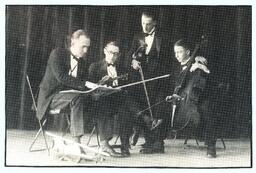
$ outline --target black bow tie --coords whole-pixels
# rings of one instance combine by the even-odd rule
[[[75,56],[72,52],[70,52],[72,56],[72,58],[76,60],[77,61],[79,61],[79,58]]]
[[[108,62],[107,66],[111,66],[115,67],[115,64],[109,63]]]
[[[154,32],[148,33],[144,33],[144,35],[145,37],[150,36],[152,36],[153,35],[155,31]]]

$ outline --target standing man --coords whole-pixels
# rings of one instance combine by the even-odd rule
[[[97,126],[99,131],[101,150],[108,153],[114,157],[120,157],[121,155],[114,150],[109,144],[109,140],[111,140],[113,136],[113,129],[114,115],[116,115],[118,109],[122,102],[122,95],[121,91],[116,93],[106,96],[100,98],[93,103],[93,114],[97,120]],[[103,85],[107,85],[113,87],[117,87],[122,83],[122,79],[120,77],[122,74],[118,61],[120,56],[120,52],[118,43],[114,41],[109,41],[106,45],[104,49],[104,53],[105,57],[104,58],[100,58],[101,60],[92,64],[89,69],[89,77],[91,81]]]
[[[122,154],[129,156],[129,138],[132,132],[132,128],[136,123],[140,122],[139,126],[141,126],[144,131],[145,143],[142,150],[139,152],[144,153],[164,153],[164,141],[165,135],[160,131],[165,131],[163,118],[160,114],[155,114],[155,110],[152,110],[153,120],[154,121],[162,120],[162,124],[161,124],[153,130],[150,130],[150,124],[146,125],[144,121],[148,122],[149,117],[151,117],[151,112],[147,111],[142,115],[138,115],[137,113],[142,110],[152,105],[158,101],[157,99],[160,87],[161,81],[151,81],[153,82],[146,83],[147,95],[143,85],[138,85],[130,88],[129,92],[129,96],[126,100],[124,111],[120,113],[121,117],[121,121],[120,121],[122,129],[120,134],[121,144],[121,150]],[[169,64],[168,59],[168,44],[166,44],[167,39],[166,37],[162,37],[157,29],[157,22],[156,15],[154,11],[146,11],[142,13],[141,20],[142,32],[135,35],[133,41],[132,46],[128,54],[126,62],[127,66],[130,66],[130,72],[129,77],[131,81],[129,82],[134,82],[155,77],[166,74],[166,66]]]
[[[90,38],[87,32],[83,30],[77,30],[72,34],[70,42],[70,46],[67,48],[57,48],[52,51],[48,60],[46,71],[41,83],[39,93],[37,107],[37,117],[41,120],[45,115],[48,109],[62,109],[66,108],[70,109],[70,121],[71,125],[70,128],[71,134],[76,142],[80,143],[80,140],[84,133],[84,124],[83,117],[84,99],[79,94],[75,93],[59,93],[60,91],[68,89],[85,90],[91,88],[98,86],[97,85],[87,81],[88,69],[89,65],[88,58],[86,57],[90,44]]]

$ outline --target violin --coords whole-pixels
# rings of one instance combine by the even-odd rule
[[[149,115],[151,116],[146,115],[142,115],[143,117],[144,121],[150,130],[152,130],[159,126],[162,122],[163,121],[159,119],[155,119],[153,115],[152,108],[151,110],[151,105],[148,92],[147,87],[145,82],[142,82],[147,103],[148,107]],[[139,61],[139,67],[138,69],[140,76],[141,81],[145,81],[145,79],[143,71],[141,64],[148,62],[148,60],[145,55],[146,50],[147,46],[147,45],[144,41],[140,41],[140,47],[138,47],[136,51],[133,53],[132,58],[134,60]],[[141,114],[138,113],[139,116],[141,116]]]
[[[113,81],[118,80],[128,80],[128,73],[124,74],[123,74],[113,78],[107,75],[103,77],[102,78],[97,84],[100,85],[104,85],[111,86],[113,82]]]

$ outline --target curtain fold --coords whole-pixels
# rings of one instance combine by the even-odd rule
[[[25,111],[24,111],[26,100],[25,94],[26,92],[26,76],[28,68],[29,54],[31,53],[29,52],[30,46],[30,41],[32,26],[32,22],[33,18],[32,13],[32,8],[30,7],[28,7],[27,14],[27,19],[28,17],[27,24],[26,34],[25,53],[24,64],[22,64],[22,68],[21,93],[21,98],[19,114],[20,115],[19,120],[19,124],[18,128],[21,129],[25,128],[24,127]]]

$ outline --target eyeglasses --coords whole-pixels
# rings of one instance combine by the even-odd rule
[[[108,51],[105,47],[105,51],[106,50],[108,54],[113,54],[113,55],[118,57],[122,54],[120,52],[116,52]]]

